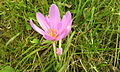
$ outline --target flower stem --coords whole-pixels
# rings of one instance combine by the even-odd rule
[[[56,48],[55,41],[53,41],[53,47],[55,58],[56,59],[57,59],[56,52]]]
[[[61,46],[62,40],[59,40],[59,48],[61,48]],[[59,55],[59,59],[61,62],[61,57]]]
[[[59,40],[59,48],[61,48],[61,44],[62,40]]]

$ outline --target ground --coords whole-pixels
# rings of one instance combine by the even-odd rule
[[[1,0],[0,3],[0,72],[119,72],[120,70],[120,0],[34,0]],[[40,12],[45,15],[48,15],[49,8],[51,4],[56,4],[58,7],[60,11],[61,17],[68,11],[70,11],[72,15],[73,22],[72,23],[72,29],[68,36],[63,39],[62,38],[62,42],[63,54],[59,57],[55,58],[53,50],[52,41],[45,40],[41,35],[33,30],[30,25],[29,20],[33,19],[35,24],[39,26],[39,25],[36,19],[36,12]],[[58,42],[56,42],[57,48],[58,46]]]

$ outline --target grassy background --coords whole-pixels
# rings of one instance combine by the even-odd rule
[[[0,3],[0,72],[54,72],[120,72],[120,0],[66,0],[14,0],[1,0]],[[72,25],[72,30],[68,36],[62,40],[62,48],[64,49],[64,53],[62,55],[60,60],[55,60],[52,46],[52,42],[50,41],[45,40],[42,36],[33,30],[30,26],[29,19],[33,19],[35,23],[35,24],[39,25],[35,17],[36,12],[40,12],[45,15],[48,15],[49,7],[52,4],[56,4],[60,10],[61,16],[61,17],[66,13],[64,12],[70,11],[72,14],[73,21]]]

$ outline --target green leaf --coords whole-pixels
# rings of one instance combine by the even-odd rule
[[[46,40],[43,42],[41,43],[43,44],[52,44],[52,41]]]
[[[97,66],[102,67],[106,66],[106,64],[102,64],[104,63],[100,64]]]
[[[40,41],[38,39],[34,39],[30,42],[33,43],[38,43]]]
[[[19,36],[21,32],[18,33],[9,40],[6,44],[6,46],[11,42],[18,36]]]
[[[4,67],[1,71],[0,69],[0,72],[15,72],[15,69],[9,66]]]
[[[26,25],[26,29],[28,30],[32,30],[31,26],[30,25]]]

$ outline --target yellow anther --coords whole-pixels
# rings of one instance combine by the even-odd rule
[[[49,35],[55,39],[57,36],[56,30],[54,29],[52,29],[49,34]]]

